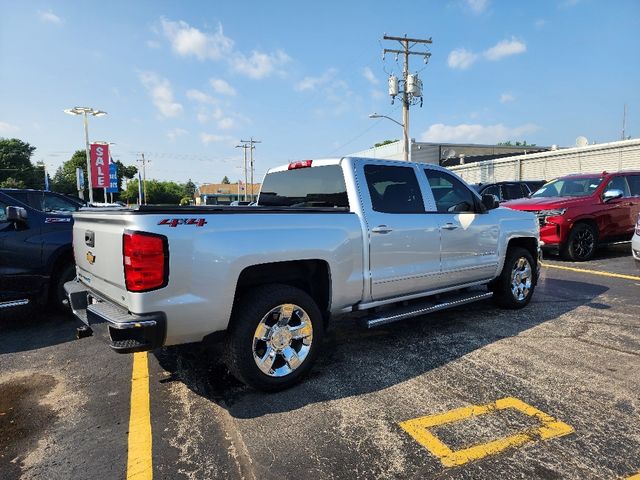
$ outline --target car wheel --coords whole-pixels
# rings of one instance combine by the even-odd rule
[[[529,251],[521,247],[513,247],[508,249],[503,268],[501,274],[492,285],[492,289],[494,293],[493,298],[496,304],[504,308],[513,309],[519,309],[524,307],[530,302],[536,286],[535,263],[533,258]]]
[[[65,283],[72,280],[76,277],[76,273],[75,264],[71,263],[72,264],[65,264],[58,268],[52,278],[52,282],[50,290],[50,302],[58,311],[65,312],[69,312],[70,310],[67,297],[64,288]]]
[[[255,287],[247,294],[242,296],[236,304],[227,336],[226,363],[232,374],[250,386],[263,391],[279,391],[293,386],[310,371],[320,348],[323,335],[323,320],[320,310],[312,298],[304,291],[288,285],[273,284]]]
[[[562,256],[566,259],[574,261],[586,261],[592,258],[595,254],[597,243],[597,231],[592,225],[585,223],[579,223],[574,226],[569,235],[567,242],[563,245],[562,252]]]

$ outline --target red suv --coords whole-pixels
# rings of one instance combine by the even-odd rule
[[[503,203],[503,206],[518,210],[529,211],[536,214],[539,220],[541,242],[546,250],[556,250],[565,258],[576,261],[584,261],[590,259],[594,254],[598,244],[630,240],[633,235],[635,222],[640,212],[640,171],[610,173],[570,175],[553,180],[547,183],[529,197]]]

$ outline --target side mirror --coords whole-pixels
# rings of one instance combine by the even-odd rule
[[[22,207],[12,206],[6,206],[6,213],[7,221],[17,224],[26,224],[27,220],[27,213],[26,209]]]
[[[497,197],[495,195],[491,194],[483,194],[481,198],[482,198],[482,203],[486,210],[496,209],[499,205],[499,201]]]
[[[622,198],[624,196],[624,192],[622,190],[616,189],[612,189],[604,192],[603,197],[603,201],[606,203],[611,201],[614,200]]]

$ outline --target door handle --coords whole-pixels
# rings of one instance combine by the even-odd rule
[[[372,232],[375,233],[385,234],[390,232],[393,230],[392,229],[385,225],[380,225],[371,229]]]
[[[452,223],[446,223],[440,228],[447,230],[454,230],[458,228],[458,226]]]

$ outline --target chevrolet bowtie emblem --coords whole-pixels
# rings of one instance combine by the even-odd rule
[[[96,257],[91,253],[93,252],[88,251],[86,255],[86,258],[89,263],[89,264],[93,265],[95,262]]]

